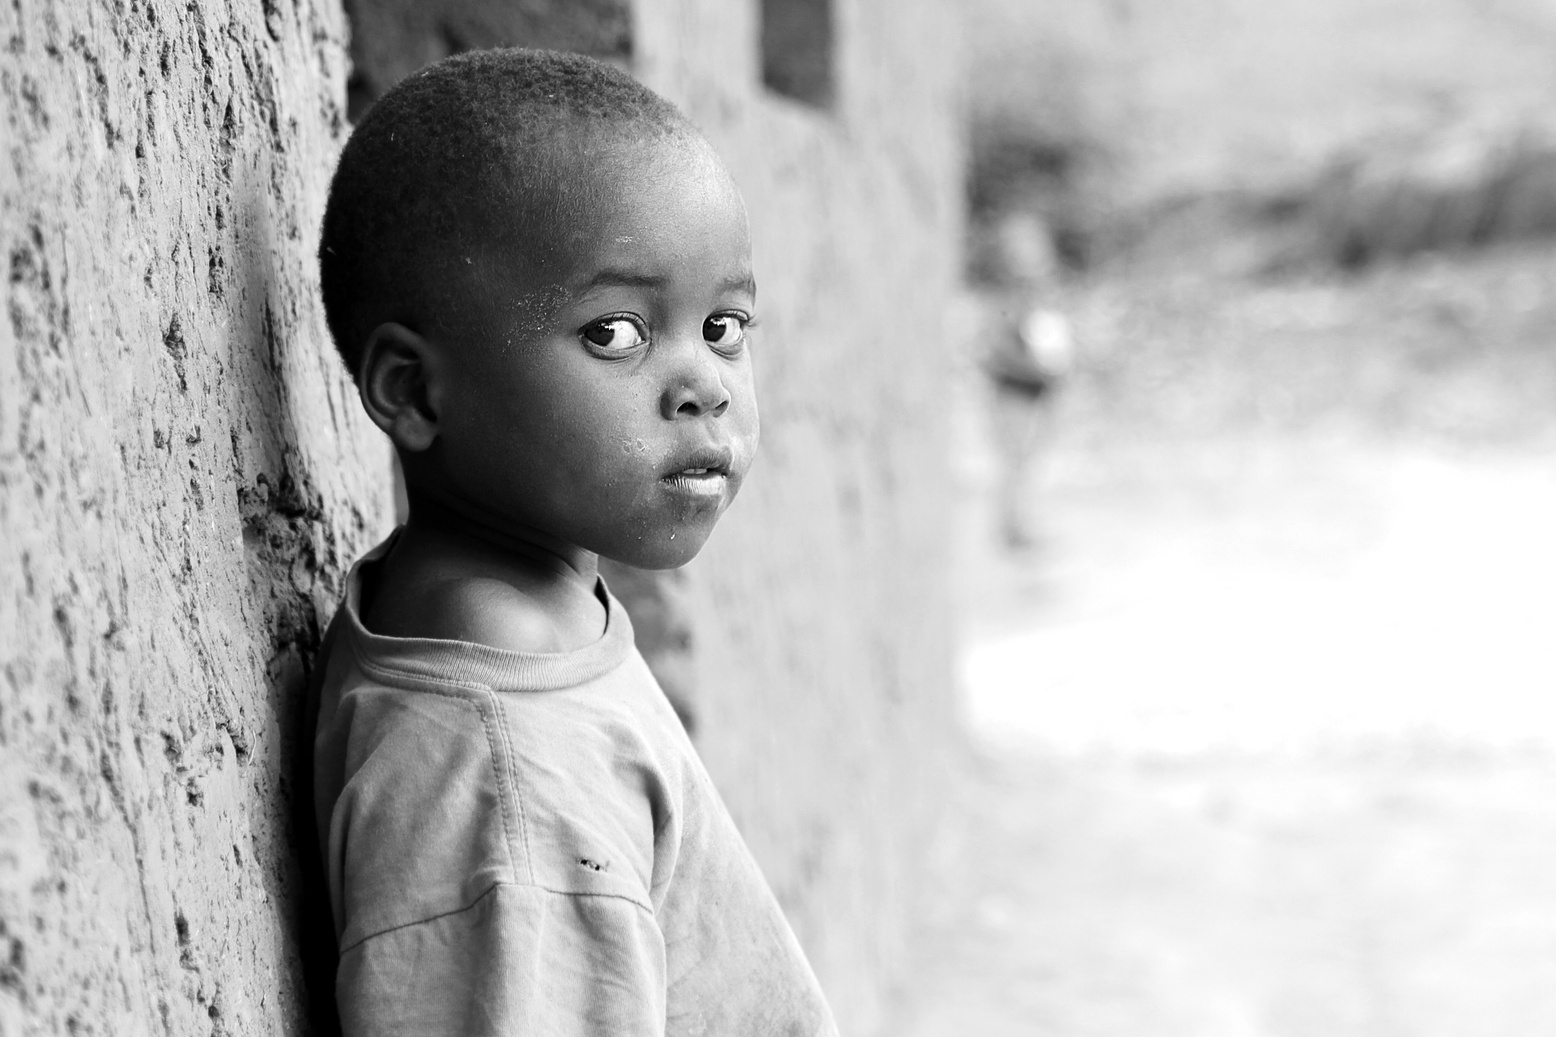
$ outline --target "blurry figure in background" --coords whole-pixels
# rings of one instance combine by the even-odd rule
[[[1074,364],[1074,344],[1070,321],[1055,305],[1059,263],[1050,227],[1040,215],[1024,208],[1002,214],[991,226],[989,263],[995,290],[989,347],[982,364],[992,381],[992,431],[1000,464],[995,502],[1004,542],[1011,548],[1029,547],[1036,539],[1035,493],[1044,448],[1053,438],[1056,394]]]

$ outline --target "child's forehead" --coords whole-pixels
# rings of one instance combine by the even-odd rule
[[[690,200],[711,190],[734,189],[732,181],[712,148],[698,134],[684,132],[672,134],[637,135],[623,132],[602,139],[592,145],[569,150],[556,172],[565,190],[576,188],[624,212],[636,211],[647,205],[663,205],[668,198]]]
[[[554,181],[539,194],[509,193],[506,217],[490,228],[550,275],[591,276],[591,267],[624,263],[669,265],[719,257],[734,265],[749,267],[749,233],[744,205],[737,189],[711,149],[698,138],[617,141],[600,148],[578,149],[554,170]]]

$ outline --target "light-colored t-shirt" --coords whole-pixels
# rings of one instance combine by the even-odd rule
[[[805,957],[670,706],[636,650],[627,615],[600,585],[609,618],[602,638],[581,650],[558,654],[518,653],[462,642],[377,636],[359,618],[363,572],[386,551],[383,545],[357,564],[327,641],[314,747],[315,807],[340,954],[336,979],[337,1000],[346,1037],[528,1035],[796,1035],[836,1034],[835,1024]]]

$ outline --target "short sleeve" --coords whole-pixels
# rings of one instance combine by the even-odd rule
[[[558,893],[535,886],[499,883],[468,908],[380,933],[343,951],[337,975],[337,998],[345,1037],[591,1037],[661,1035],[665,1032],[665,943],[651,912],[623,897]]]

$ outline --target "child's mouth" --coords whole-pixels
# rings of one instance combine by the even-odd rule
[[[683,497],[709,502],[714,502],[725,498],[733,455],[729,445],[704,444],[687,450],[674,460],[682,466],[667,472],[660,481],[672,492]]]
[[[675,491],[698,497],[716,497],[722,495],[726,484],[726,474],[718,468],[690,467],[664,477],[662,481],[668,484]]]

